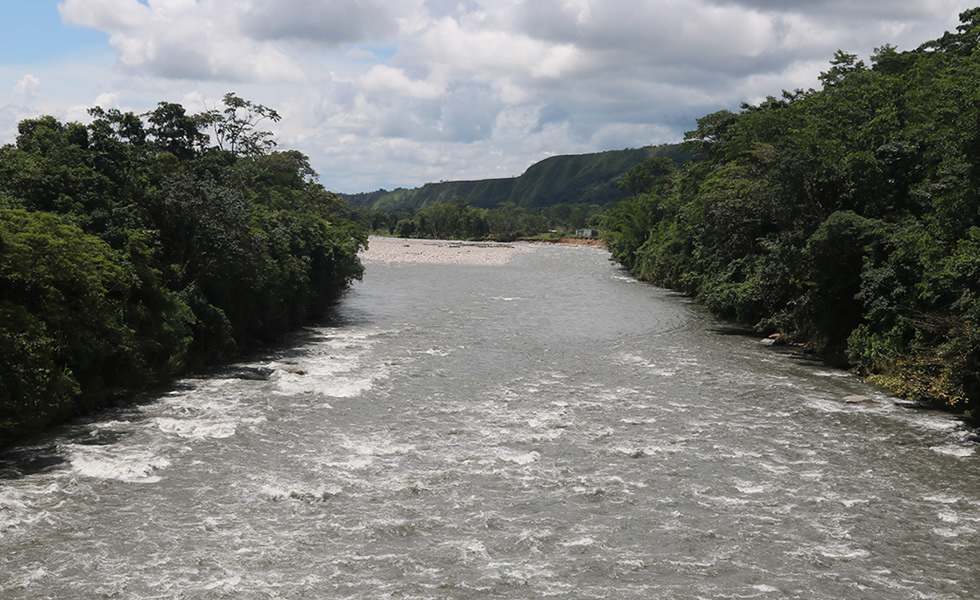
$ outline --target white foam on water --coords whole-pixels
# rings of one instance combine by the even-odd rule
[[[691,404],[687,404],[675,401],[669,401],[666,405],[666,411],[669,412],[687,413],[691,410],[692,406]]]
[[[425,350],[419,351],[419,353],[434,356],[442,357],[446,357],[451,354],[451,350],[431,348]]]
[[[935,534],[941,537],[949,539],[958,537],[962,534],[967,533],[973,533],[972,531],[960,529],[944,528],[933,528],[932,531]]]
[[[352,398],[357,397],[372,389],[377,382],[390,376],[391,364],[374,364],[367,368],[365,357],[378,339],[393,332],[323,330],[329,338],[316,344],[309,355],[291,359],[287,362],[273,362],[266,365],[276,371],[271,378],[275,393],[282,395],[313,394],[337,398]],[[423,352],[441,355],[446,351],[432,348]]]
[[[773,474],[781,476],[786,474],[792,470],[791,468],[785,465],[778,465],[763,461],[755,463],[761,468]],[[735,457],[738,453],[732,452],[728,454]]]
[[[725,506],[743,506],[749,504],[750,500],[741,497],[725,496],[717,496],[699,495],[700,497],[717,504]]]
[[[16,590],[30,590],[34,584],[52,576],[52,574],[43,567],[39,567],[23,573],[5,574],[4,578],[10,577],[6,582],[0,582],[0,591],[7,589],[11,591]],[[0,532],[4,531],[0,528]]]
[[[316,394],[337,398],[351,398],[356,397],[373,388],[377,380],[387,377],[387,368],[380,366],[364,372],[358,372],[360,362],[352,358],[322,357],[318,360],[301,361],[298,366],[278,370],[274,381],[276,386],[275,394],[286,395]]]
[[[959,515],[951,511],[947,510],[942,510],[937,513],[937,517],[942,521],[950,523],[959,523],[960,519]]]
[[[587,399],[577,403],[577,406],[594,407],[603,408],[607,403],[614,402],[627,402],[635,399],[641,393],[634,388],[622,387],[612,389],[601,388],[590,392]]]
[[[372,375],[366,377],[350,379],[339,378],[331,379],[325,386],[318,387],[314,390],[327,396],[335,398],[353,398],[359,396],[373,388],[379,376]]]
[[[744,459],[748,458],[755,464],[771,472],[784,472],[789,469],[783,467],[778,468],[758,460],[764,457],[764,454],[752,450],[748,450],[734,447],[727,449],[717,445],[712,445],[712,449],[720,456],[731,458]]]
[[[396,443],[390,440],[373,440],[347,440],[342,443],[342,446],[352,451],[359,456],[381,456],[402,455],[412,452],[416,447],[411,444],[402,444]]]
[[[548,567],[539,565],[522,564],[518,564],[510,562],[489,562],[486,566],[486,570],[494,574],[503,583],[512,585],[527,586],[533,583],[541,583],[541,580],[548,580],[555,577],[555,573]]]
[[[961,458],[973,457],[976,453],[976,448],[972,446],[967,446],[955,444],[943,444],[945,445],[930,446],[930,449],[939,454]]]
[[[282,395],[292,395],[313,394],[336,398],[353,398],[359,396],[373,388],[377,381],[385,378],[387,374],[387,369],[379,367],[365,373],[353,372],[355,367],[351,366],[347,367],[335,365],[330,365],[322,367],[309,363],[304,373],[287,373],[278,378],[276,393]]]
[[[220,589],[223,592],[235,592],[242,581],[242,577],[239,575],[233,575],[233,576],[207,584],[200,588],[208,591]]]
[[[523,453],[505,448],[495,448],[494,455],[498,460],[523,466],[536,462],[540,459],[540,452],[534,451]]]
[[[527,425],[534,429],[546,428],[555,429],[562,429],[569,425],[566,411],[562,410],[555,410],[551,411],[543,411],[536,414],[526,420]]]
[[[642,356],[635,354],[626,352],[616,356],[616,362],[624,364],[630,364],[645,367],[651,367],[655,365]]]
[[[562,386],[566,385],[566,381],[570,376],[566,373],[554,371],[549,372],[542,372],[537,374],[534,381],[528,383],[527,388],[534,391],[543,386]]]
[[[81,476],[107,480],[115,480],[133,483],[155,483],[161,480],[159,472],[170,465],[170,461],[147,450],[139,449],[129,449],[127,453],[120,445],[106,446],[87,446],[69,445],[68,450],[69,460],[74,472]]]
[[[263,485],[259,492],[261,496],[273,501],[295,501],[313,503],[325,502],[337,496],[343,492],[343,488],[337,485],[327,486],[314,486],[308,489],[303,489],[309,487],[302,485],[291,485],[280,482]]]
[[[524,529],[517,535],[517,542],[520,547],[528,549],[537,554],[541,554],[541,546],[554,536],[553,530],[545,528],[540,529]]]
[[[490,554],[481,540],[472,539],[444,541],[441,545],[447,548],[455,554],[462,563],[468,563],[475,562],[479,564],[484,564],[492,559]]]
[[[565,430],[564,426],[556,426],[556,427],[544,429],[534,429],[530,434],[522,436],[520,435],[514,436],[513,441],[531,443],[535,444],[555,442],[565,434]]]
[[[838,498],[838,502],[842,504],[847,508],[852,508],[859,505],[869,505],[875,499],[871,498]]]
[[[911,422],[915,425],[923,429],[939,432],[954,432],[961,429],[961,424],[952,418],[945,415],[936,416],[930,415],[924,418],[920,417],[918,419],[913,412]]]
[[[627,282],[630,283],[642,283],[634,277],[619,275],[613,275],[611,278],[614,280]]]
[[[824,557],[838,560],[846,562],[852,560],[870,556],[870,552],[866,550],[854,548],[844,543],[816,546],[815,550]]]
[[[187,439],[216,439],[227,438],[236,434],[237,424],[233,422],[218,422],[214,423],[182,419],[160,417],[153,420],[157,427],[163,432]]]
[[[361,470],[370,467],[374,462],[374,456],[363,455],[352,457],[345,461],[333,461],[324,463],[326,466],[348,470]]]
[[[578,539],[561,544],[563,546],[568,548],[579,547],[590,547],[596,544],[596,542],[593,538],[589,537],[584,537]]]
[[[266,416],[260,412],[260,407],[247,401],[250,395],[255,395],[257,386],[269,386],[267,381],[246,380],[224,378],[213,380],[184,380],[197,385],[188,390],[179,390],[164,397],[158,402],[142,406],[141,410],[148,419],[139,423],[141,427],[155,429],[168,435],[185,440],[223,439],[235,436],[243,426],[253,426],[266,421]]]
[[[56,483],[51,483],[45,486],[30,486],[24,487],[11,485],[0,487],[0,535],[8,530],[42,521],[48,517],[48,508],[42,508],[41,504],[50,503],[50,498],[55,494],[62,491],[62,487]]]
[[[620,422],[630,425],[642,425],[655,424],[657,421],[657,419],[652,417],[646,418],[625,417],[620,419]]]
[[[632,458],[636,459],[654,456],[662,454],[671,455],[682,452],[687,450],[683,441],[672,442],[668,441],[659,444],[649,445],[641,447],[630,445],[618,445],[613,448],[613,452]]]
[[[761,485],[757,485],[745,484],[743,485],[736,485],[736,489],[742,494],[751,495],[760,494],[765,492],[769,490],[769,486]]]
[[[196,384],[192,389],[173,392],[163,398],[160,402],[147,405],[142,408],[145,414],[178,418],[203,418],[226,415],[235,410],[241,403],[240,399],[241,393],[234,387],[244,383],[236,379],[220,379],[211,381],[201,381],[185,380]]]
[[[852,374],[845,370],[813,370],[810,374],[814,376],[820,377],[833,378],[844,378],[853,377]]]
[[[242,597],[430,597],[469,596],[530,597],[660,597],[676,593],[760,597],[814,574],[815,594],[830,597],[852,583],[877,585],[866,574],[884,562],[918,578],[916,559],[897,553],[930,537],[942,539],[922,552],[922,569],[936,569],[942,551],[970,544],[977,510],[966,487],[947,487],[910,536],[885,531],[869,542],[867,515],[921,508],[886,491],[927,490],[914,479],[863,483],[870,478],[835,469],[855,439],[866,442],[845,418],[840,445],[794,413],[759,412],[760,425],[745,424],[756,415],[727,396],[719,399],[717,413],[731,417],[727,428],[708,406],[694,380],[669,351],[624,372],[589,373],[574,361],[563,376],[559,367],[533,367],[507,381],[511,393],[499,394],[482,380],[511,364],[491,365],[476,383],[463,385],[465,365],[429,390],[412,380],[406,396],[335,403],[323,389],[362,382],[348,397],[365,392],[390,370],[398,377],[409,374],[369,351],[377,338],[363,332],[331,339],[260,366],[270,368],[268,379],[195,380],[196,390],[169,395],[142,420],[110,425],[137,431],[110,444],[120,458],[103,477],[147,482],[171,475],[165,485],[146,487],[83,480],[75,475],[106,458],[97,450],[78,447],[79,457],[54,480],[103,494],[129,489],[145,502],[194,500],[195,507],[134,505],[138,528],[122,548],[135,548],[134,559],[109,561],[62,584],[87,595]],[[401,339],[376,346],[418,366],[444,362],[441,338]],[[186,459],[210,466],[215,448],[230,462],[219,472],[202,469],[201,482],[176,472]],[[8,493],[7,482],[0,482],[0,520],[4,504],[48,510],[37,498]],[[71,518],[79,494],[61,491],[66,514],[49,513],[52,527]],[[105,594],[84,578],[115,570]],[[320,589],[296,587],[306,571],[322,576]],[[928,464],[950,464],[952,460],[909,445]],[[92,563],[117,549],[95,539]],[[245,423],[263,423],[266,409],[273,424],[247,437]],[[895,597],[911,597],[932,584],[916,581]],[[861,449],[852,456],[862,470],[876,459]],[[286,426],[312,415],[317,423],[292,432]],[[927,438],[939,446],[957,439],[941,432]],[[788,543],[800,550],[803,560],[782,557]],[[834,569],[827,557],[863,562]],[[339,408],[329,413],[300,409],[324,406],[328,400]],[[724,372],[712,369],[713,387],[722,388]],[[235,443],[186,442],[237,436]],[[659,369],[678,373],[674,380],[657,380]],[[829,399],[836,391],[819,389],[810,394]],[[15,574],[27,584],[28,564]],[[664,557],[676,558],[682,567],[671,569]],[[946,569],[947,579],[967,570]],[[153,450],[139,455],[128,446]]]
[[[830,414],[854,412],[856,410],[863,410],[863,408],[855,408],[862,405],[847,404],[842,402],[838,399],[824,398],[813,398],[808,403],[809,406],[818,410],[821,412]]]
[[[931,503],[948,504],[958,504],[966,501],[966,498],[959,496],[955,496],[943,493],[934,495],[924,496],[922,499],[927,502]]]

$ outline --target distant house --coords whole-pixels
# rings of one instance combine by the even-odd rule
[[[596,237],[599,233],[595,230],[591,229],[578,229],[575,233],[576,236],[590,238]]]

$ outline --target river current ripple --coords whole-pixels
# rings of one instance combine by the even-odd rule
[[[598,249],[539,248],[502,267],[368,263],[366,278],[345,297],[328,323],[306,330],[283,349],[213,374],[182,381],[166,394],[67,428],[0,459],[0,599],[77,598],[807,598],[976,598],[980,560],[980,458],[970,432],[949,415],[911,409],[851,376],[731,333],[684,297],[631,280]],[[856,393],[873,397],[869,405],[842,404],[840,398]]]

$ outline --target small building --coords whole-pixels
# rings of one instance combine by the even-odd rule
[[[588,238],[598,237],[598,231],[591,229],[578,229],[575,233],[576,236]]]

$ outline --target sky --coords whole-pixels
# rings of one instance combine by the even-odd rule
[[[190,113],[216,108],[227,91],[274,109],[283,117],[279,123],[264,122],[282,148],[305,152],[327,190],[347,193],[420,186],[427,182],[516,176],[548,156],[640,147],[681,141],[700,116],[795,89],[820,87],[817,78],[839,48],[867,60],[876,48],[889,43],[907,51],[958,26],[958,14],[975,4],[961,0],[0,0],[0,144],[13,143],[20,120],[45,115],[86,123],[90,106],[142,113],[164,101],[182,103]]]

